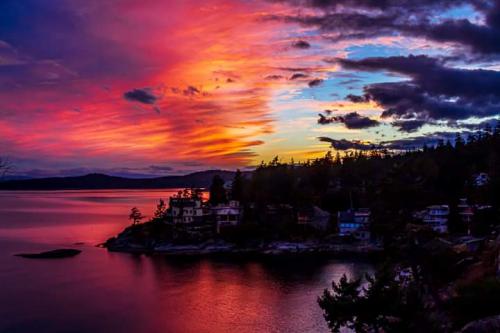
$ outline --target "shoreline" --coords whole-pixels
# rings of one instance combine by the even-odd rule
[[[315,244],[309,244],[302,242],[271,242],[263,246],[253,247],[239,247],[233,244],[216,245],[212,246],[204,244],[191,244],[181,245],[165,244],[149,247],[138,244],[114,244],[109,241],[101,245],[110,252],[118,252],[122,253],[154,255],[170,257],[278,257],[282,256],[293,257],[305,257],[313,255],[317,257],[330,257],[378,259],[383,253],[383,247],[372,244],[327,244],[323,243]]]

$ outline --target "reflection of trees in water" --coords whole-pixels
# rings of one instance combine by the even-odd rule
[[[215,257],[211,258],[191,257],[170,257],[161,255],[150,257],[156,280],[160,284],[167,278],[178,275],[188,275],[190,280],[202,279],[208,276],[220,281],[230,281],[248,284],[255,280],[273,281],[288,285],[316,283],[324,280],[328,285],[332,279],[337,280],[344,274],[350,277],[359,277],[367,273],[373,272],[373,266],[367,262],[357,261],[335,260],[324,257],[300,256],[254,257],[249,256],[241,257]]]
[[[258,257],[244,256],[201,258],[191,257],[173,257],[153,255],[140,263],[151,268],[153,289],[162,292],[158,296],[160,313],[176,313],[175,317],[170,314],[168,324],[181,330],[187,327],[191,330],[210,331],[234,331],[236,328],[242,332],[269,331],[282,331],[297,332],[297,327],[308,328],[314,331],[324,331],[325,326],[321,311],[316,302],[318,294],[331,284],[331,280],[340,278],[344,273],[350,276],[360,276],[365,272],[372,272],[372,266],[368,263],[340,260],[309,256],[294,256]]]

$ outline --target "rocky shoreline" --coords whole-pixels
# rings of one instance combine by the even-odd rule
[[[308,255],[312,254],[317,255],[354,255],[362,257],[374,257],[382,253],[383,247],[369,243],[341,244],[334,244],[327,242],[316,241],[294,242],[284,241],[262,242],[254,246],[241,246],[221,240],[213,240],[195,244],[175,244],[171,242],[157,242],[153,240],[142,244],[130,242],[118,237],[109,240],[102,246],[113,252],[122,252],[143,254],[157,254],[173,256],[199,256],[222,255],[264,255],[268,256],[279,255]]]

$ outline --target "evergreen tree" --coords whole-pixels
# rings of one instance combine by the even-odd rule
[[[137,207],[133,207],[129,216],[129,220],[132,220],[134,225],[138,224],[143,218],[145,218]]]
[[[154,218],[157,219],[161,219],[165,216],[166,208],[167,208],[165,203],[163,199],[160,199],[158,204],[154,213]]]
[[[458,131],[455,138],[455,147],[458,148],[462,148],[464,146],[464,142],[462,137],[460,133]]]
[[[226,189],[225,191],[224,185],[224,181],[219,175],[215,175],[213,179],[210,188],[210,196],[209,200],[210,204],[214,206],[223,203],[227,202]]]
[[[235,200],[242,201],[243,197],[243,190],[244,192],[243,185],[244,179],[240,170],[238,169],[235,174],[232,184],[231,196],[233,200]]]

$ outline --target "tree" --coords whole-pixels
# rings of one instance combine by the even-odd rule
[[[359,279],[350,281],[344,274],[337,284],[334,280],[332,283],[332,292],[325,288],[323,295],[318,300],[319,306],[323,309],[325,320],[326,320],[331,331],[335,333],[340,331],[341,327],[347,327],[354,328],[355,324],[355,316],[356,306],[360,299],[360,290],[361,280]]]
[[[464,145],[464,141],[460,133],[461,132],[457,132],[455,138],[455,147],[458,148],[462,148]]]
[[[382,270],[375,276],[366,275],[367,285],[361,288],[361,279],[350,280],[344,275],[338,283],[332,282],[332,291],[326,289],[318,302],[324,313],[325,318],[331,331],[335,333],[340,332],[341,328],[346,327],[358,333],[378,332],[413,332],[432,331],[434,323],[428,319],[429,315],[423,306],[422,300],[414,282],[410,282],[404,289],[395,279],[394,274],[386,270]]]
[[[210,204],[214,206],[223,203],[227,202],[226,191],[224,187],[224,181],[219,175],[215,175],[212,181],[212,183],[210,187],[210,196],[209,200]]]
[[[157,219],[162,219],[164,216],[167,208],[165,203],[163,199],[160,199],[159,202],[156,207],[156,211],[154,213],[154,218]]]
[[[233,200],[237,200],[241,201],[243,196],[243,182],[244,180],[241,171],[238,169],[235,174],[232,185],[231,196]]]
[[[144,217],[140,211],[137,207],[133,207],[129,216],[129,220],[132,220],[134,225],[138,224]]]
[[[177,193],[178,194],[173,196],[180,199],[185,199],[202,200],[203,192],[201,189],[197,188],[186,188],[177,192]]]

